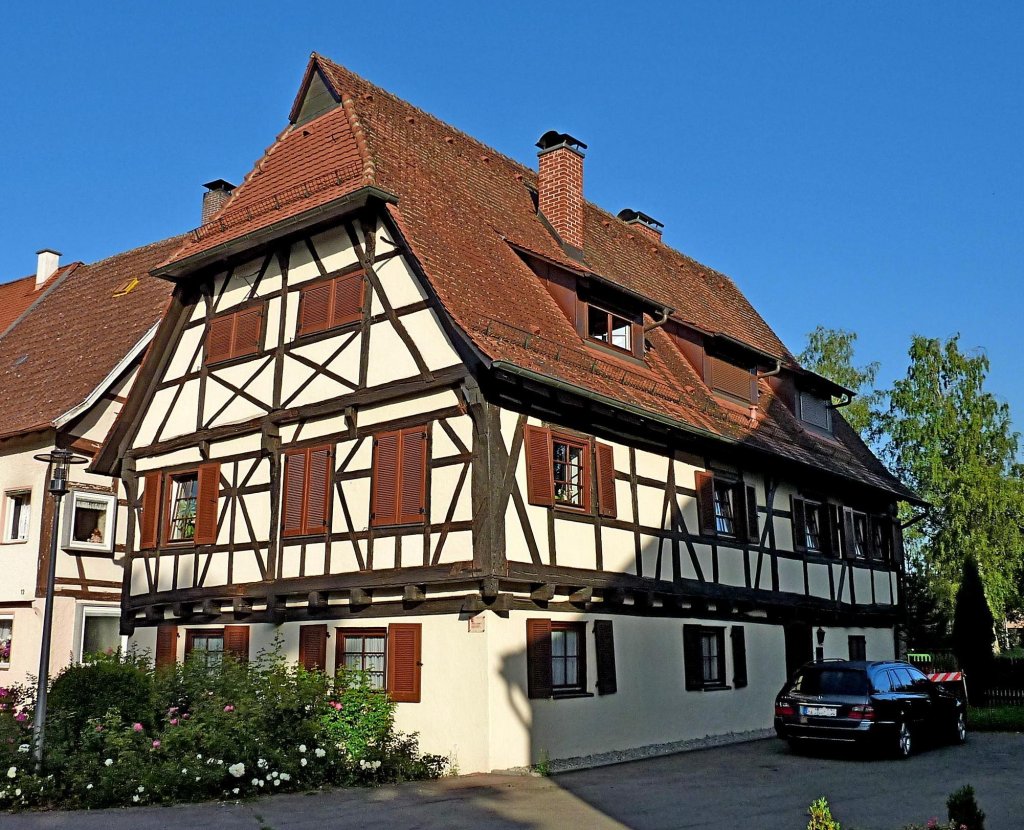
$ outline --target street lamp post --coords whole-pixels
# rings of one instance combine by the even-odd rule
[[[48,564],[36,703],[33,726],[33,756],[38,770],[42,765],[49,674],[55,577],[61,502],[68,489],[68,478],[71,465],[86,463],[88,459],[75,455],[68,449],[56,448],[52,452],[33,456],[36,460],[47,463],[50,467],[49,474],[48,490],[55,500],[54,511],[51,524],[50,554]]]

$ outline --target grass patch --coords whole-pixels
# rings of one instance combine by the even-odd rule
[[[990,707],[969,707],[968,716],[968,729],[975,731],[1024,732],[1024,706],[1005,705]]]

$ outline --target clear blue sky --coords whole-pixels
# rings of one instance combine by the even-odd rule
[[[0,211],[0,282],[33,272],[37,248],[53,245],[69,260],[88,261],[197,226],[202,182],[219,176],[238,183],[283,125],[309,53],[319,51],[528,165],[536,165],[534,141],[549,128],[570,132],[589,144],[585,175],[587,197],[614,212],[628,205],[664,221],[666,242],[731,276],[794,352],[817,323],[859,332],[859,361],[881,360],[883,383],[904,372],[911,333],[943,337],[962,332],[964,347],[984,347],[993,363],[989,387],[1012,406],[1018,428],[1024,425],[1024,395],[1019,378],[1024,267],[1024,86],[1021,64],[1024,2],[801,2],[543,3],[207,3],[15,3],[6,7],[0,65],[2,207]]]

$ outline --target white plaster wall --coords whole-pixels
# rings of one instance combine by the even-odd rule
[[[825,627],[825,640],[823,645],[825,658],[849,659],[849,647],[848,636],[853,635],[860,635],[865,637],[867,660],[890,660],[895,659],[895,645],[892,628],[836,627]]]

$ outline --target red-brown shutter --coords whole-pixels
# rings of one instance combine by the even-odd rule
[[[364,276],[360,273],[339,278],[334,281],[334,301],[332,319],[332,326],[339,326],[359,319],[362,315]]]
[[[213,363],[228,359],[232,356],[232,347],[234,315],[227,315],[210,320],[206,343],[207,353],[207,363]]]
[[[794,552],[807,550],[806,543],[807,536],[806,531],[805,504],[804,500],[792,495],[791,500],[792,532]]]
[[[162,479],[161,473],[154,471],[146,474],[144,480],[144,486],[139,550],[155,549],[158,544],[158,536],[160,505],[160,495]]]
[[[407,524],[423,522],[425,518],[425,503],[427,456],[427,436],[425,428],[421,427],[401,431],[399,504],[397,522],[401,524]]]
[[[528,619],[526,623],[528,692],[528,697],[532,699],[543,699],[552,697],[551,631],[551,621],[547,619]]]
[[[327,624],[322,624],[300,626],[299,647],[299,664],[308,671],[326,671],[326,654]]]
[[[232,356],[236,357],[256,353],[259,349],[262,330],[262,306],[239,311],[234,315],[235,321],[232,352]]]
[[[298,334],[307,334],[321,331],[330,327],[332,288],[331,283],[327,282],[303,288],[300,293],[299,317]]]
[[[332,478],[332,456],[330,447],[318,447],[308,450],[308,464],[306,498],[306,513],[303,532],[307,534],[323,533],[327,531]]]
[[[157,632],[155,655],[155,667],[158,669],[175,664],[177,655],[177,641],[178,637],[177,626],[164,624],[157,627]]]
[[[856,558],[856,537],[853,518],[853,511],[849,508],[843,508],[843,522],[842,526],[843,534],[843,543],[844,553],[846,557],[852,559]]]
[[[612,620],[594,620],[594,627],[597,679],[597,690],[599,695],[611,694],[617,692],[617,685],[614,646],[613,624]]]
[[[716,531],[716,524],[714,498],[714,477],[712,473],[699,471],[695,473],[700,532],[706,535],[714,535]]]
[[[605,517],[615,517],[617,512],[616,502],[614,457],[613,448],[609,445],[597,443],[596,448],[597,470],[598,502],[599,514]]]
[[[703,663],[703,656],[701,638],[702,628],[698,625],[683,625],[684,653],[684,682],[686,690],[702,690],[704,686]]]
[[[220,476],[219,463],[209,463],[200,466],[198,472],[196,515],[194,542],[198,545],[215,544],[217,540],[218,524],[218,507],[220,487]]]
[[[233,656],[240,661],[248,661],[249,657],[249,627],[245,625],[233,625],[224,627],[224,652]]]
[[[302,535],[304,520],[304,498],[307,462],[307,452],[303,450],[286,452],[285,459],[285,466],[283,496],[284,505],[282,510],[283,520],[283,536]]]
[[[398,519],[399,449],[400,433],[396,431],[378,434],[374,440],[373,467],[371,485],[371,526],[377,526],[395,524]]]
[[[388,626],[387,647],[387,689],[393,702],[420,703],[421,691],[421,624],[393,623]]]
[[[756,496],[756,489],[752,486],[748,485],[741,489],[739,496],[745,497],[746,511],[746,533],[748,542],[755,543],[759,542],[760,534],[757,499]]]
[[[543,506],[554,506],[553,455],[550,429],[527,425],[525,429],[528,501],[532,504]]]

